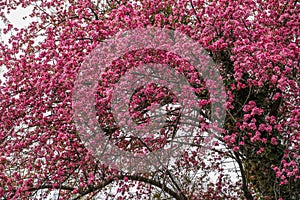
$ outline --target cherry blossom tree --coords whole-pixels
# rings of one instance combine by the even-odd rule
[[[43,199],[52,195],[60,199],[76,199],[89,198],[94,199],[243,199],[298,199],[300,195],[299,154],[300,132],[300,90],[299,86],[300,62],[299,37],[300,5],[297,0],[240,1],[192,0],[134,1],[122,0],[118,1],[66,0],[7,0],[0,3],[0,18],[6,25],[1,34],[11,34],[8,43],[1,43],[0,56],[1,68],[5,68],[4,80],[0,83],[0,198],[5,199]],[[147,124],[151,118],[147,113],[152,105],[166,106],[167,114],[159,136],[141,139],[121,131],[111,112],[112,87],[125,72],[141,64],[154,63],[165,64],[182,73],[194,90],[194,95],[199,99],[196,110],[201,111],[201,118],[197,115],[188,122],[201,131],[195,134],[187,149],[181,152],[171,164],[161,168],[142,172],[126,171],[104,162],[93,155],[84,143],[74,119],[74,103],[73,99],[75,82],[86,59],[101,42],[113,37],[118,33],[139,28],[152,28],[163,28],[176,31],[186,35],[205,49],[221,76],[221,81],[226,93],[224,124],[215,136],[212,143],[203,156],[203,147],[207,141],[201,133],[206,132],[212,115],[211,108],[213,103],[209,99],[212,95],[203,79],[191,64],[178,55],[147,49],[127,52],[112,63],[102,75],[95,92],[96,98],[95,105],[98,122],[105,135],[117,148],[130,152],[141,152],[146,154],[161,148],[172,140],[182,119],[180,108],[167,106],[178,102],[176,94],[168,88],[155,84],[148,84],[137,89],[131,97],[129,108],[133,121],[138,124]],[[32,11],[28,18],[32,21],[28,27],[19,29],[9,22],[7,14],[21,7],[31,7]],[[232,164],[236,178],[232,178],[224,163],[229,160]],[[155,77],[155,70],[151,72]]]

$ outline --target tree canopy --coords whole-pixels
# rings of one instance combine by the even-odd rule
[[[0,87],[0,199],[43,199],[52,195],[60,199],[232,199],[278,199],[295,200],[300,198],[299,150],[300,136],[300,51],[299,47],[300,5],[297,0],[242,0],[139,0],[106,0],[9,0],[0,2],[0,18],[5,24],[2,34],[11,34],[8,42],[0,44],[0,67],[6,69]],[[176,138],[179,128],[191,125],[194,129],[187,128],[182,131],[193,136],[185,148],[168,165],[145,171],[129,171],[97,158],[85,144],[75,120],[74,100],[76,81],[82,72],[82,65],[94,66],[89,56],[98,57],[94,50],[116,36],[126,38],[126,31],[149,29],[154,27],[185,35],[205,50],[207,59],[215,63],[211,69],[199,68],[209,75],[205,76],[183,57],[194,51],[186,51],[190,46],[172,41],[173,35],[155,42],[156,36],[148,35],[161,49],[147,47],[129,51],[113,60],[111,65],[101,72],[96,89],[86,96],[86,101],[95,95],[95,115],[102,132],[115,148],[127,152],[145,154],[162,148]],[[180,90],[184,104],[198,114],[190,114],[188,120],[182,116],[182,106],[173,106],[181,102],[175,89],[179,78],[166,80],[174,83],[174,88],[152,83],[141,85],[130,95],[128,104],[121,102],[129,85],[119,86],[118,101],[113,104],[113,86],[129,71],[141,65],[148,66],[147,77],[164,74],[172,78],[173,69],[185,77],[197,101],[190,101],[191,96],[184,96],[184,89]],[[152,117],[149,112],[154,104],[166,109],[159,134],[138,137],[122,130],[112,110],[112,105],[124,105],[129,111],[132,121],[139,125],[151,123]],[[18,29],[6,18],[9,13],[21,7],[33,8],[27,19],[31,21],[27,27]],[[215,105],[211,97],[221,97],[210,88],[224,89],[226,100],[220,107],[225,109],[223,115],[212,112]],[[207,131],[215,114],[218,119],[224,117],[223,124],[214,135],[211,143],[207,142]],[[116,44],[115,49],[122,48],[148,36],[140,33],[129,37],[138,39]],[[109,51],[97,60],[114,58],[115,52]],[[172,44],[175,54],[162,49],[165,44]],[[217,70],[220,76],[214,83],[208,80],[215,78],[212,70]],[[158,68],[149,68],[148,63],[160,64]],[[144,71],[135,71],[142,80]],[[101,46],[111,50],[113,45]],[[159,71],[165,66],[171,66],[166,70]],[[126,78],[138,82],[139,78]],[[225,162],[231,162],[229,170]]]

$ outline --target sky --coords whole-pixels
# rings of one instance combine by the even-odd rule
[[[24,8],[20,7],[18,8],[7,15],[7,17],[11,24],[18,28],[23,28],[29,25],[30,21],[30,19],[25,19],[24,21],[23,17],[29,14],[32,9],[32,7]],[[5,26],[4,22],[0,20],[1,38],[5,42],[7,42],[9,34],[7,35],[3,35],[2,30]],[[13,34],[12,32],[11,34]]]
[[[25,20],[24,21],[23,17],[29,14],[32,9],[32,7],[25,8],[19,7],[6,16],[11,24],[20,29],[20,28],[24,28],[30,24],[30,18]],[[4,42],[4,43],[8,44],[8,40],[10,36],[14,34],[14,32],[12,31],[6,34],[3,34],[3,30],[6,26],[2,20],[0,18],[0,42]],[[1,81],[5,81],[3,75],[6,71],[6,70],[5,66],[0,66],[0,79]]]

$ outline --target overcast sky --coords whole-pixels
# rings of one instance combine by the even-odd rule
[[[19,8],[13,11],[8,15],[7,16],[11,24],[18,28],[23,28],[29,25],[30,21],[30,18],[24,20],[23,17],[29,15],[31,10],[32,10],[32,7],[26,8],[19,7]],[[7,34],[4,35],[2,31],[6,27],[3,21],[0,18],[0,40],[4,42],[4,43],[8,43],[8,39],[14,32],[12,31]],[[7,70],[6,69],[4,66],[1,66],[0,69],[0,80],[4,81],[3,73]]]
[[[25,9],[20,7],[19,8],[13,11],[8,15],[7,16],[11,24],[18,28],[22,28],[28,26],[30,22],[30,18],[25,20],[23,19],[22,18],[27,15],[29,15],[31,10],[32,10],[32,7],[26,8]],[[9,35],[14,33],[10,33],[7,35],[3,35],[2,30],[1,31],[1,39],[5,41],[3,42],[7,42]],[[5,25],[1,19],[0,21],[0,27],[1,29],[5,28]]]

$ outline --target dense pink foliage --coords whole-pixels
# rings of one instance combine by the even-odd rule
[[[52,190],[59,191],[59,199],[87,197],[91,198],[99,193],[111,198],[126,199],[134,198],[139,199],[152,197],[158,199],[170,196],[176,199],[256,199],[298,199],[300,194],[299,150],[300,136],[300,45],[300,5],[298,1],[280,0],[255,1],[199,0],[156,0],[126,1],[56,0],[9,0],[0,2],[0,18],[7,23],[3,33],[13,32],[8,44],[0,43],[0,65],[8,70],[5,74],[5,81],[0,84],[0,198],[7,199],[45,198]],[[86,149],[79,138],[74,122],[72,110],[72,90],[82,62],[86,57],[101,41],[112,36],[121,30],[127,30],[152,26],[177,30],[191,37],[205,48],[216,63],[222,76],[227,95],[225,124],[206,161],[200,152],[203,141],[199,140],[194,142],[195,150],[184,153],[168,170],[137,174],[128,174],[98,161]],[[16,28],[4,17],[18,6],[26,7],[33,6],[31,16],[34,20],[28,27],[20,29]],[[232,180],[223,166],[224,158],[232,158],[238,165],[238,180]],[[161,97],[148,100],[163,105],[164,95],[174,98],[171,93],[153,85],[147,85],[151,92],[161,93]],[[102,103],[98,104],[98,116],[105,118],[107,113],[100,111],[110,98],[104,98]],[[110,71],[120,75],[124,73],[117,61]],[[218,172],[217,181],[211,182],[206,179],[210,172]],[[151,145],[165,142],[164,138],[156,138]],[[122,140],[117,142],[120,148],[126,148],[126,141]],[[148,53],[155,61],[160,59],[159,55]],[[210,103],[202,100],[200,107],[206,108]],[[194,173],[199,170],[202,176],[193,179]],[[141,115],[138,111],[134,118],[142,120]],[[133,103],[131,109],[135,109],[139,101]],[[110,191],[109,185],[114,185],[115,191]],[[202,88],[197,91],[200,95],[206,88]],[[130,63],[130,54],[125,62]],[[220,143],[226,148],[217,148]],[[45,189],[41,196],[40,189]]]

